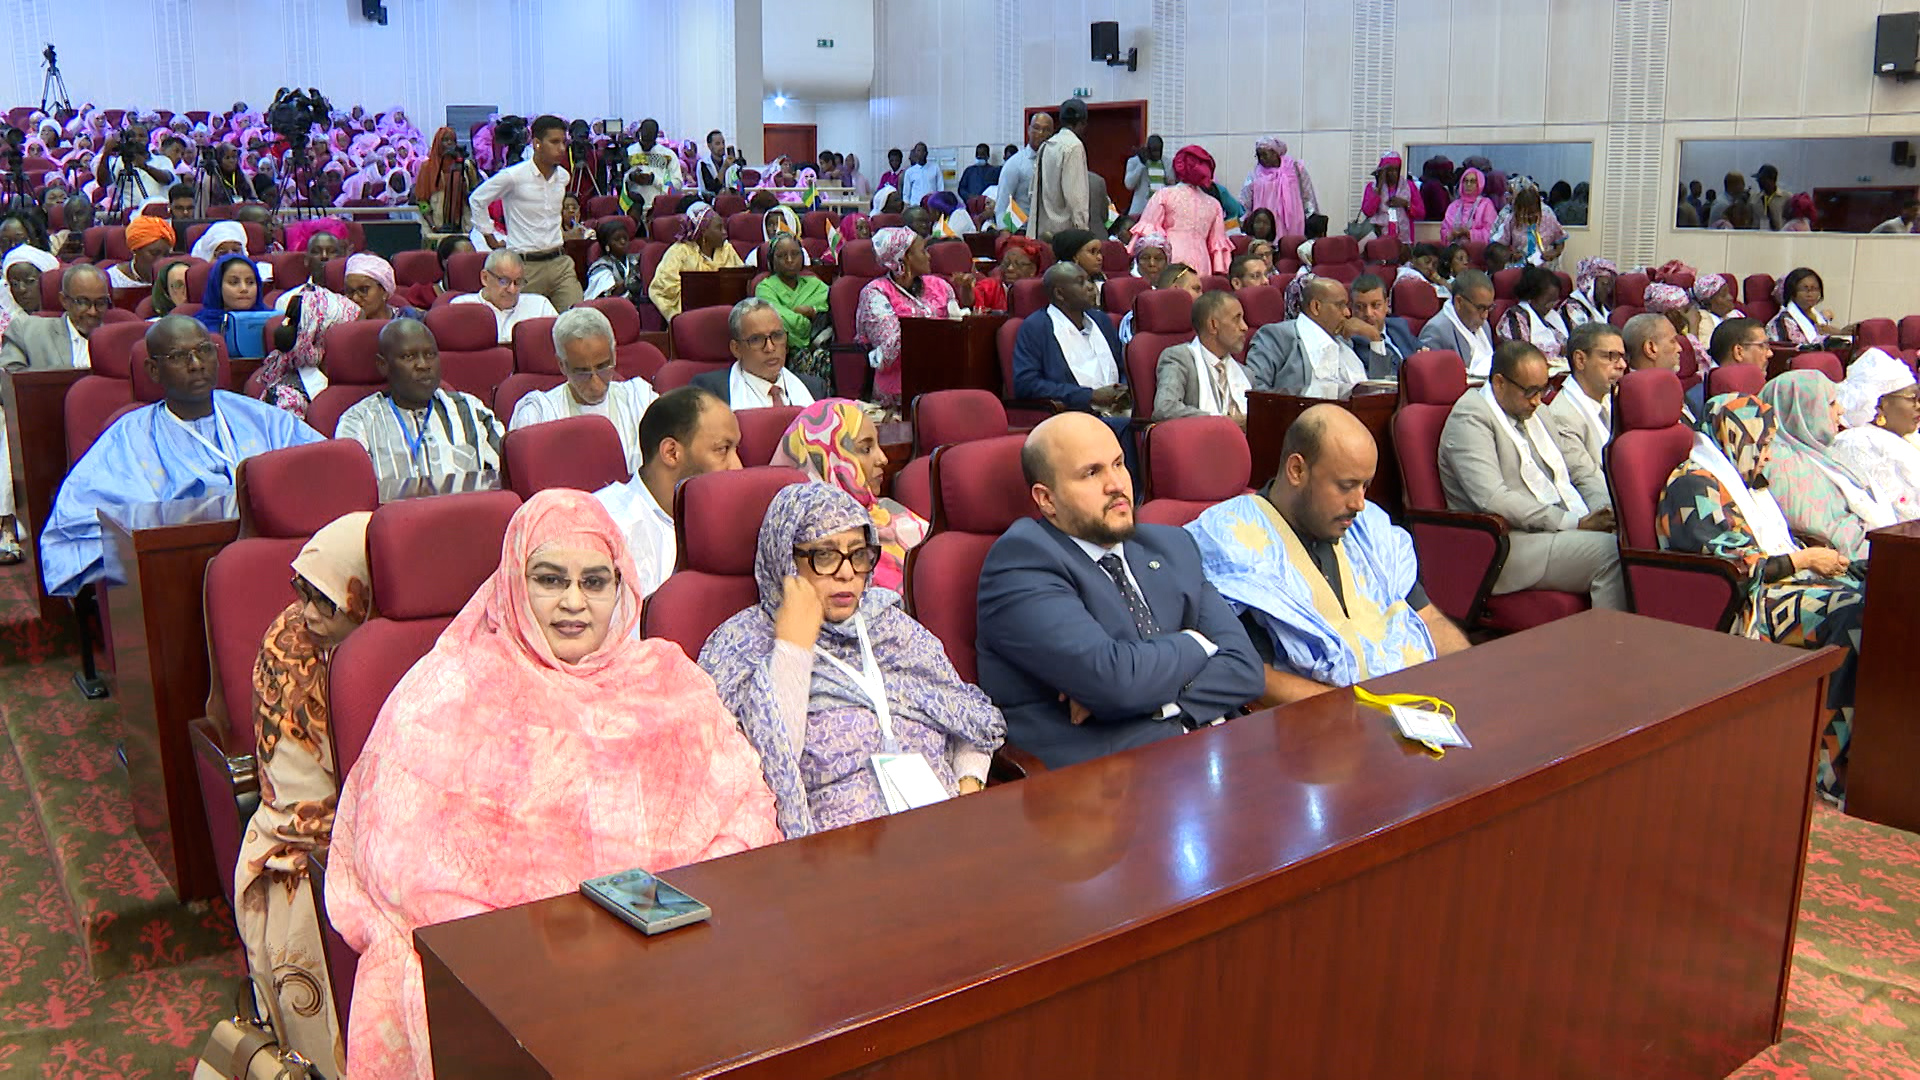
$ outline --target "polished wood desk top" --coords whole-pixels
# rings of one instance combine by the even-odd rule
[[[600,1076],[615,1061],[622,1076],[830,1076],[879,1061],[1143,962],[1453,837],[1667,747],[1767,697],[1815,681],[1838,664],[1838,652],[1809,653],[1609,611],[1591,611],[1368,684],[1373,691],[1431,693],[1455,704],[1473,746],[1436,760],[1396,738],[1385,715],[1341,692],[917,811],[666,873],[665,877],[713,907],[711,922],[649,939],[575,894],[419,930],[432,1015],[434,987],[456,984],[528,1057],[491,1075]]]

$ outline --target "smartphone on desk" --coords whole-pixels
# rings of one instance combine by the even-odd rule
[[[581,893],[649,936],[708,919],[711,914],[710,908],[671,885],[642,870],[635,869],[583,881],[580,885]]]

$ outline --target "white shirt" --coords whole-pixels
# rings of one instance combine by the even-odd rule
[[[1350,395],[1355,384],[1365,379],[1366,373],[1357,356],[1347,344],[1334,338],[1315,322],[1303,314],[1295,320],[1300,341],[1310,363],[1309,380],[1301,396],[1313,398],[1342,399]]]
[[[63,317],[69,334],[72,367],[79,369],[90,369],[91,365],[89,340],[77,331],[70,318]]]
[[[729,405],[736,411],[744,408],[773,407],[771,391],[776,382],[763,379],[747,371],[737,362],[729,369]],[[787,405],[805,407],[814,403],[814,399],[802,380],[791,371],[783,367],[777,381]]]
[[[131,170],[129,183],[134,190],[133,209],[167,201],[167,192],[172,183],[177,182],[177,167],[171,159],[159,154],[153,154],[147,160],[146,165],[165,174],[176,176],[175,181],[159,183],[141,167]],[[112,202],[111,194],[117,191],[122,162],[117,152],[107,157],[104,173],[108,180],[103,189],[110,194],[110,206]]]
[[[457,297],[449,303],[456,304],[484,304],[496,318],[498,343],[502,345],[512,345],[512,327],[527,319],[558,316],[550,300],[539,294],[523,292],[512,309],[502,310],[497,307],[481,293],[465,294]]]
[[[143,282],[133,278],[127,269],[131,262],[115,264],[107,269],[106,273],[110,289],[150,289],[153,282]]]
[[[484,237],[497,236],[487,207],[495,200],[503,201],[507,248],[519,252],[546,252],[562,247],[561,208],[570,177],[565,167],[556,166],[551,175],[544,177],[530,160],[504,168],[474,190],[469,199],[469,219],[475,223],[474,229]],[[475,245],[485,252],[487,244]]]
[[[901,175],[903,201],[909,207],[918,205],[925,196],[937,191],[943,190],[943,175],[938,168],[929,164],[908,165]]]
[[[658,396],[647,380],[635,378],[610,383],[604,400],[594,406],[580,403],[566,382],[549,390],[523,395],[516,404],[508,425],[509,431],[579,415],[596,415],[606,417],[619,434],[630,474],[637,474],[643,460],[638,427],[646,409]]]
[[[1611,436],[1610,415],[1610,403],[1605,400],[1596,401],[1588,395],[1577,379],[1569,378],[1563,386],[1561,393],[1571,395],[1570,400],[1578,406],[1598,435],[1600,443],[1603,447],[1610,443]]]
[[[1226,416],[1225,404],[1215,399],[1214,370],[1224,359],[1229,393],[1244,417],[1247,407],[1247,393],[1252,388],[1242,365],[1231,357],[1217,357],[1204,346],[1197,335],[1187,344],[1198,365],[1198,409],[1213,415]]]
[[[1103,548],[1076,536],[1068,536],[1094,563],[1102,575],[1106,576],[1106,570],[1097,566],[1100,560],[1109,554],[1119,556],[1123,574],[1133,589],[1151,611],[1151,606],[1132,571],[1122,543]],[[1180,632],[1190,635],[1203,649],[1209,659],[1218,651],[1218,646],[1194,629],[1184,629]],[[1161,707],[1160,718],[1167,719],[1176,716],[1181,712],[1177,702],[1168,702]]]
[[[625,536],[629,552],[640,580],[636,583],[644,596],[650,595],[672,573],[677,560],[677,542],[673,518],[663,510],[638,475],[628,481],[609,485],[594,493]]]
[[[306,281],[281,293],[274,303],[274,309],[282,314],[286,312],[290,303],[315,287],[313,281]]]
[[[1118,363],[1109,344],[1094,318],[1083,314],[1084,329],[1077,327],[1055,304],[1047,308],[1055,338],[1076,381],[1084,387],[1099,388],[1117,384],[1120,380]]]

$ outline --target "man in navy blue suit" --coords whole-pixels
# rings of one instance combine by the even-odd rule
[[[1119,443],[1108,427],[1084,413],[1067,413],[1049,418],[1032,431],[1022,451],[1022,467],[1043,520],[1020,519],[995,543],[978,580],[978,682],[1007,717],[1009,740],[1054,769],[1217,723],[1264,690],[1263,666],[1240,621],[1204,576],[1197,545],[1184,529],[1134,523],[1132,484]]]
[[[1350,288],[1351,317],[1348,324],[1352,346],[1366,367],[1369,378],[1395,378],[1406,357],[1420,350],[1419,340],[1405,319],[1388,315],[1387,285],[1378,275],[1364,274],[1354,280]]]
[[[1123,378],[1123,350],[1110,319],[1098,308],[1095,287],[1085,270],[1071,262],[1056,262],[1042,278],[1049,294],[1049,307],[1025,319],[1017,333],[1012,368],[1015,398],[1058,401],[1067,409],[1080,411],[1117,412],[1128,404],[1129,392]]]

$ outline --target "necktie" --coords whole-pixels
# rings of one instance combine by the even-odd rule
[[[1243,418],[1242,411],[1231,392],[1226,364],[1227,360],[1223,358],[1216,358],[1214,364],[1214,380],[1217,398],[1226,416],[1237,423],[1241,422]]]
[[[1115,554],[1107,554],[1098,560],[1099,566],[1112,578],[1132,616],[1138,634],[1144,639],[1158,633],[1158,627],[1150,608],[1130,580],[1120,557]]]
[[[769,398],[772,406],[777,407],[783,406],[787,404],[785,395],[783,389],[776,383],[771,388],[769,392]]]

